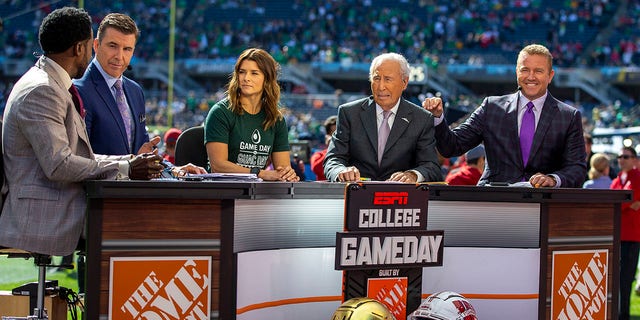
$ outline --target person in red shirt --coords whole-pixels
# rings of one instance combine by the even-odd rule
[[[176,128],[169,128],[164,135],[165,151],[163,155],[163,159],[170,162],[170,163],[175,164],[175,150],[176,142],[182,131]]]
[[[316,180],[321,181],[326,180],[324,173],[324,169],[323,164],[327,151],[326,147],[323,150],[316,152],[311,156],[310,160],[311,168],[316,176]],[[332,134],[336,129],[337,116],[331,116],[326,119],[324,123],[325,131],[325,146],[328,146],[331,139]]]
[[[479,145],[465,153],[466,162],[462,166],[450,171],[444,180],[450,185],[477,185],[478,182],[483,172],[485,163],[485,151],[483,145]]]
[[[612,181],[610,189],[633,190],[633,202],[624,202],[621,204],[620,267],[620,299],[619,320],[627,320],[630,316],[630,295],[638,263],[640,247],[640,171],[636,168],[637,154],[634,148],[630,147],[623,147],[617,158],[620,169],[618,176]]]

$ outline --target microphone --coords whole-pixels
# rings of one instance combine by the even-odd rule
[[[131,71],[132,69],[131,65],[128,65],[127,68],[128,71]]]
[[[521,91],[522,87],[520,86],[518,86],[517,89],[517,91]]]

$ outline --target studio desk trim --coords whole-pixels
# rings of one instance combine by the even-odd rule
[[[211,318],[236,319],[236,300],[237,254],[250,251],[288,248],[329,247],[335,245],[335,231],[342,231],[342,223],[345,183],[308,182],[292,183],[268,182],[249,183],[233,182],[139,181],[87,181],[85,185],[88,203],[87,218],[88,231],[87,250],[86,311],[87,319],[105,318],[108,309],[109,261],[110,256],[174,256],[182,252],[188,255],[207,255],[213,258]],[[632,200],[632,191],[608,190],[563,189],[429,185],[430,218],[427,229],[445,229],[445,247],[463,247],[485,241],[487,246],[510,247],[528,247],[532,245],[541,248],[541,257],[540,278],[540,293],[548,292],[551,248],[574,248],[594,245],[611,249],[610,268],[617,268],[618,257],[620,203]],[[457,223],[451,223],[452,217],[462,220],[473,219],[474,211],[463,208],[467,202],[476,205],[490,204],[492,210],[500,211],[511,203],[540,212],[534,217],[516,214],[506,215],[514,220],[508,228],[491,230],[493,237],[476,238]],[[268,219],[277,219],[288,214],[301,217],[295,233],[280,227],[277,233],[265,229],[263,223],[269,224]],[[608,305],[617,305],[618,274],[611,272]],[[592,228],[590,222],[576,223],[583,214],[575,208],[587,208],[587,219],[595,219],[598,224],[591,233],[585,234],[584,229]],[[549,319],[549,300],[541,297],[538,311],[539,319]],[[244,208],[258,205],[262,210],[259,215],[247,213]],[[608,308],[610,316],[617,316],[617,310]],[[485,222],[488,228],[501,221]],[[600,211],[610,212],[606,217],[601,217]],[[524,233],[521,239],[508,239]],[[300,231],[306,232],[304,237],[299,236]],[[439,212],[446,212],[446,217]]]

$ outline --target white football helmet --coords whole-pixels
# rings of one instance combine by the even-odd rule
[[[409,318],[411,320],[477,320],[476,311],[466,298],[459,294],[451,291],[443,291],[431,295],[424,300],[418,308],[413,312]]]
[[[365,297],[358,298],[353,298],[346,301],[340,306],[336,310],[330,320],[396,320],[392,313],[381,303],[373,299]]]

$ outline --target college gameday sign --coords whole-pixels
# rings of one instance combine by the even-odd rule
[[[428,266],[442,266],[445,231],[427,231],[428,185],[421,185],[390,183],[361,183],[347,185],[345,200],[345,232],[338,232],[336,236],[335,270],[344,270],[343,298],[347,300],[356,297],[369,297],[380,301],[392,312],[397,319],[406,319],[407,312],[416,309],[421,302],[422,276],[422,268]]]
[[[551,313],[552,319],[567,320],[578,320],[582,319],[599,320],[605,320],[607,315],[607,309],[608,249],[600,250],[560,251],[553,251],[552,270],[552,290]]]
[[[209,319],[211,302],[211,257],[112,257],[110,263],[109,319],[117,320],[142,319]]]

